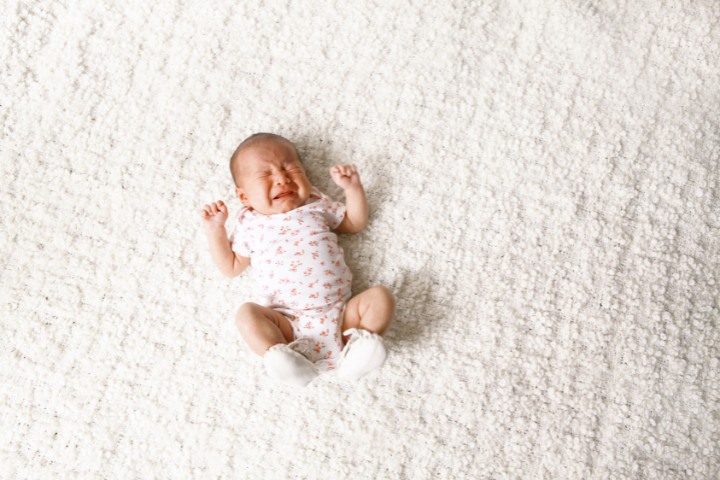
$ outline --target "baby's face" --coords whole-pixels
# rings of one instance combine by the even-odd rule
[[[295,151],[290,144],[281,141],[263,140],[247,148],[239,154],[238,163],[238,184],[236,191],[238,197],[244,205],[260,213],[267,215],[288,212],[305,204],[311,193],[312,186],[307,178],[303,167]]]

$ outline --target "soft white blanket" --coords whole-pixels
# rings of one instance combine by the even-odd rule
[[[136,0],[127,2],[3,0],[0,22],[0,203],[0,478],[90,478],[613,479],[716,479],[720,471],[720,174],[720,5],[717,1],[399,1],[375,2]],[[277,131],[297,142],[314,184],[337,196],[326,170],[335,162],[355,163],[360,170],[371,202],[371,224],[364,233],[341,238],[358,292],[374,284],[387,284],[397,296],[397,316],[386,337],[390,355],[385,367],[353,385],[324,377],[301,392],[272,383],[233,327],[234,311],[248,298],[251,278],[224,279],[212,264],[199,221],[200,205],[222,197],[237,211],[226,161],[240,139],[255,131]]]

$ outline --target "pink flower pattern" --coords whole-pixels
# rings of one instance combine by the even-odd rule
[[[284,214],[263,215],[245,207],[239,214],[237,224],[230,238],[233,251],[242,256],[249,257],[258,280],[258,286],[268,305],[287,316],[293,326],[296,338],[311,337],[315,343],[313,360],[320,371],[329,371],[335,367],[335,360],[342,348],[341,324],[345,306],[351,295],[352,274],[344,260],[344,253],[333,230],[341,223],[345,215],[345,206],[314,189],[311,197],[305,205]]]

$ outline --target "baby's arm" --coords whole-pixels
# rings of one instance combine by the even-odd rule
[[[364,189],[360,181],[359,175],[355,166],[349,165],[334,165],[330,171],[331,177],[336,184],[344,190],[346,201],[346,215],[342,222],[335,230],[337,233],[356,233],[362,231],[366,226],[368,222],[368,205]]]
[[[228,239],[225,227],[225,223],[228,217],[228,212],[227,207],[221,200],[204,206],[201,214],[203,223],[208,240],[212,258],[222,273],[230,278],[238,275],[244,271],[250,263],[250,259],[239,255],[232,251],[231,244]]]

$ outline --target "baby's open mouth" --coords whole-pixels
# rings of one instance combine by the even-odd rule
[[[272,198],[274,199],[274,200],[286,197],[295,195],[295,192],[291,191],[287,191],[279,194]]]

